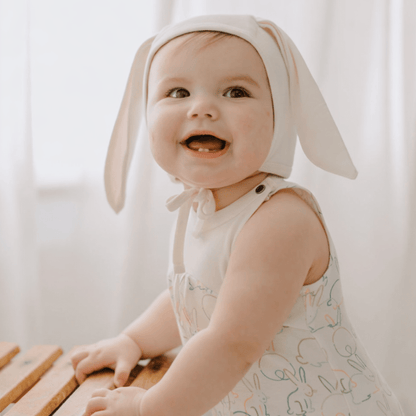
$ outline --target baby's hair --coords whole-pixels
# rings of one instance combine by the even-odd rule
[[[181,48],[195,42],[199,42],[200,46],[199,51],[214,43],[222,39],[230,38],[235,36],[231,34],[223,32],[217,31],[207,31],[198,31],[187,33],[180,35],[173,39],[182,38],[183,42]],[[154,58],[159,51],[163,46],[155,53],[155,54],[152,58],[152,63]],[[168,43],[172,40],[172,38]]]
[[[198,31],[180,35],[186,37],[186,38],[181,46],[185,46],[192,42],[199,42],[201,50],[210,45],[216,42],[225,38],[236,37],[231,34],[218,31]]]

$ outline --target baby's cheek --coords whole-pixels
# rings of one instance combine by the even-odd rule
[[[157,136],[158,135],[154,136],[151,134],[149,134],[149,139],[150,149],[154,159],[158,165],[162,167],[162,169],[165,169],[166,162],[168,161],[164,150],[166,146],[163,146],[163,144],[159,139],[158,141]]]
[[[239,117],[237,125],[239,126],[239,130],[243,133],[247,133],[253,130],[256,126],[256,117],[255,117],[251,115],[246,115],[242,117]]]
[[[241,169],[253,171],[257,170],[260,165],[258,156],[252,149],[248,148],[244,153],[243,157],[241,161]]]
[[[240,145],[239,156],[237,162],[238,164],[237,169],[254,171],[258,169],[261,165],[265,158],[264,153],[255,143],[255,139],[251,141],[249,141],[243,145]]]

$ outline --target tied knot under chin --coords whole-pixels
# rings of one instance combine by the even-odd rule
[[[203,188],[193,188],[184,190],[182,193],[173,196],[169,198],[166,202],[166,206],[168,210],[172,212],[180,208],[187,202],[191,200],[192,202],[190,206],[192,206],[192,203],[197,203],[197,216],[198,220],[204,220],[212,216],[215,212],[216,206],[213,194],[212,194],[211,190]],[[198,235],[201,229],[202,225],[202,221],[198,221],[194,228],[193,233],[194,237]]]
[[[192,202],[198,203],[197,212],[197,217],[200,219],[204,219],[208,218],[214,214],[216,206],[215,205],[215,201],[212,193],[209,189],[201,188],[193,188],[184,190],[182,193],[173,196],[169,198],[166,202],[166,206],[168,210],[172,212],[176,210],[182,206],[186,202],[192,197]]]

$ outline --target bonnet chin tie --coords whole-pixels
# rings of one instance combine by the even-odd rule
[[[137,136],[142,118],[146,128],[146,116],[149,72],[153,58],[160,48],[174,38],[191,32],[210,31],[227,33],[245,40],[254,47],[263,61],[270,87],[274,112],[274,133],[272,143],[267,158],[259,170],[286,178],[291,175],[297,136],[306,155],[313,164],[329,172],[352,179],[356,177],[357,173],[340,134],[321,93],[298,49],[286,33],[271,21],[247,15],[207,15],[196,17],[165,27],[155,36],[145,41],[140,47],[134,59],[125,92],[112,135],[107,156],[105,170],[105,186],[107,198],[112,208],[118,213],[124,206],[127,177]]]
[[[184,260],[184,246],[187,224],[190,211],[194,202],[198,203],[197,214],[198,219],[192,231],[192,235],[197,237],[202,229],[203,221],[204,220],[212,216],[215,212],[215,201],[212,193],[210,190],[203,188],[192,188],[185,190],[180,194],[170,197],[166,202],[166,206],[171,213],[179,208],[179,209],[173,245],[173,259],[174,271],[176,274],[185,273]]]

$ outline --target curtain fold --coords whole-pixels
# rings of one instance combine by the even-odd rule
[[[0,340],[17,341],[23,349],[41,341],[40,304],[36,242],[35,211],[36,207],[33,169],[32,146],[30,89],[29,12],[28,1],[18,0],[13,3],[1,0],[0,5]]]

